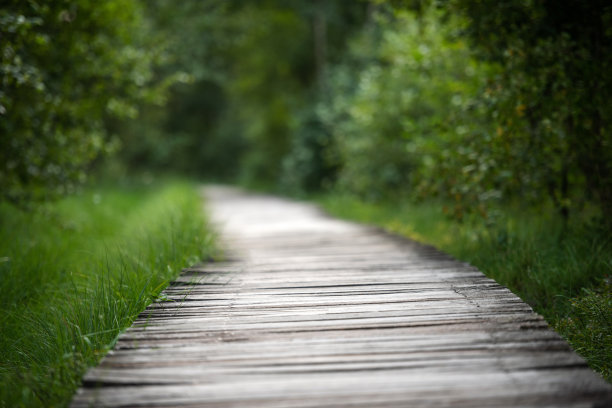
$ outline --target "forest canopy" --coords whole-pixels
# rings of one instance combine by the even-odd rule
[[[296,193],[336,189],[368,199],[444,200],[457,219],[474,212],[486,218],[500,201],[518,202],[532,207],[551,206],[565,219],[574,213],[612,214],[611,60],[612,8],[606,1],[430,1],[214,0],[154,1],[11,0],[0,9],[1,55],[0,123],[2,199],[21,203],[71,191],[89,172],[104,169],[109,159],[125,170],[175,171],[207,179],[238,181]]]

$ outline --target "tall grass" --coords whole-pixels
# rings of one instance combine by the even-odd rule
[[[211,236],[205,229],[200,200],[193,186],[183,183],[169,183],[155,187],[107,188],[97,189],[47,205],[32,212],[23,212],[7,205],[0,205],[0,384],[0,407],[36,406],[64,406],[69,402],[86,368],[99,360],[111,346],[121,330],[129,326],[134,319],[182,268],[194,263],[211,251]]]
[[[507,286],[546,318],[553,327],[566,337],[574,349],[585,357],[591,366],[602,374],[608,381],[612,381],[612,286],[610,280],[612,273],[612,238],[604,227],[593,221],[577,220],[574,224],[566,225],[552,212],[531,213],[508,210],[496,212],[487,224],[481,219],[466,220],[460,223],[443,215],[443,206],[438,204],[382,203],[365,203],[352,197],[332,194],[318,198],[323,207],[332,214],[345,218],[381,226],[390,231],[436,246],[460,259],[471,263],[503,285]]]

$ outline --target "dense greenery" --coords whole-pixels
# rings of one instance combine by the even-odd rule
[[[612,135],[610,126],[612,115],[612,79],[609,74],[612,67],[612,4],[602,0],[584,2],[573,0],[526,2],[522,1],[486,1],[450,0],[450,11],[467,16],[462,28],[475,46],[479,56],[500,65],[502,69],[493,77],[488,93],[498,135],[497,144],[509,145],[500,156],[514,177],[515,185],[505,186],[510,192],[540,202],[547,195],[566,219],[571,211],[579,211],[586,201],[598,204],[608,217],[612,214]]]
[[[185,72],[194,82],[171,88],[169,109],[148,111],[147,121],[132,122],[123,128],[126,145],[124,160],[136,167],[175,167],[198,175],[261,184],[294,192],[339,188],[368,199],[392,198],[427,199],[438,196],[448,201],[448,212],[459,218],[474,212],[493,219],[499,202],[520,200],[526,206],[546,208],[550,203],[563,218],[586,212],[610,219],[612,152],[609,121],[612,86],[608,74],[611,62],[609,26],[612,10],[605,2],[459,1],[306,1],[183,1],[179,6],[166,0],[156,0],[147,6],[147,16],[167,45],[166,73]]]
[[[136,102],[147,100],[153,102],[162,96],[161,85],[153,82],[158,51],[148,39],[148,23],[143,17],[142,5],[136,0],[112,0],[99,3],[86,0],[60,1],[9,0],[4,2],[0,12],[0,144],[0,167],[1,199],[21,204],[72,191],[75,185],[85,180],[89,164],[99,155],[116,149],[118,142],[105,126],[105,120],[113,116],[132,117],[136,115]]]
[[[393,16],[377,15],[379,39],[373,40],[372,33],[366,32],[352,44],[352,59],[364,54],[375,59],[360,70],[353,70],[349,59],[333,78],[333,101],[320,107],[321,115],[334,137],[339,162],[338,185],[341,189],[372,199],[410,196],[416,198],[441,195],[460,201],[467,192],[467,187],[482,181],[474,179],[469,166],[492,166],[491,158],[476,154],[478,146],[486,141],[476,141],[479,135],[489,135],[492,125],[485,120],[482,101],[478,101],[478,93],[485,85],[488,68],[472,59],[465,42],[452,36],[452,30],[440,21],[440,14],[433,10],[426,14],[416,15],[406,11],[398,11]]]
[[[273,185],[283,180],[282,171],[295,145],[295,135],[311,122],[313,104],[318,100],[328,60],[339,60],[347,39],[366,17],[367,3],[358,2],[295,0],[290,2],[259,0],[246,2],[237,0],[195,1],[174,2],[166,0],[157,0],[149,4],[148,14],[169,44],[170,59],[166,70],[187,72],[193,82],[189,86],[174,86],[169,95],[169,110],[155,110],[145,123],[139,120],[137,130],[128,132],[137,139],[143,133],[157,135],[152,143],[130,143],[124,154],[124,161],[136,168],[178,166],[182,170],[201,176]]]
[[[83,0],[29,1],[10,1],[0,16],[2,34],[2,90],[0,94],[3,196],[14,201],[65,189],[83,177],[94,157],[121,145],[117,161],[129,169],[171,169],[205,177],[263,184],[294,192],[338,188],[369,199],[392,198],[427,199],[438,196],[448,201],[450,213],[459,218],[474,211],[489,219],[501,201],[519,201],[532,207],[553,205],[562,217],[588,212],[612,220],[612,151],[610,129],[612,87],[610,37],[612,7],[602,0],[586,3],[573,0],[532,2],[514,0],[473,2],[465,0],[373,1],[188,0],[178,3],[166,0],[93,3]]]
[[[0,305],[0,385],[0,407],[65,405],[71,398],[87,366],[96,363],[111,346],[119,332],[130,325],[133,320],[182,268],[211,254],[211,235],[204,229],[200,198],[191,184],[173,183],[151,187],[96,188],[45,206],[32,213],[25,213],[5,204],[0,206],[0,246],[2,253],[0,260]]]

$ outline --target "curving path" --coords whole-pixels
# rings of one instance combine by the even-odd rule
[[[165,292],[170,302],[153,303],[119,339],[113,352],[85,376],[83,386],[75,396],[71,407],[107,406],[112,407],[455,407],[612,407],[612,388],[586,366],[585,362],[524,302],[473,267],[457,261],[436,250],[368,227],[327,217],[313,206],[268,196],[248,194],[232,188],[212,186],[205,189],[209,211],[224,244],[231,251],[226,262],[202,264],[188,269]]]

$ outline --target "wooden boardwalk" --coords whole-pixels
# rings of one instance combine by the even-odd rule
[[[164,292],[169,301],[152,304],[119,339],[115,348],[98,366],[89,371],[71,407],[107,406],[112,407],[492,407],[612,407],[612,388],[591,370],[546,323],[515,295],[473,268],[433,249],[365,226],[330,219],[311,206],[266,196],[249,195],[230,188],[208,187],[208,208],[227,248],[231,249],[231,260],[191,267]]]

